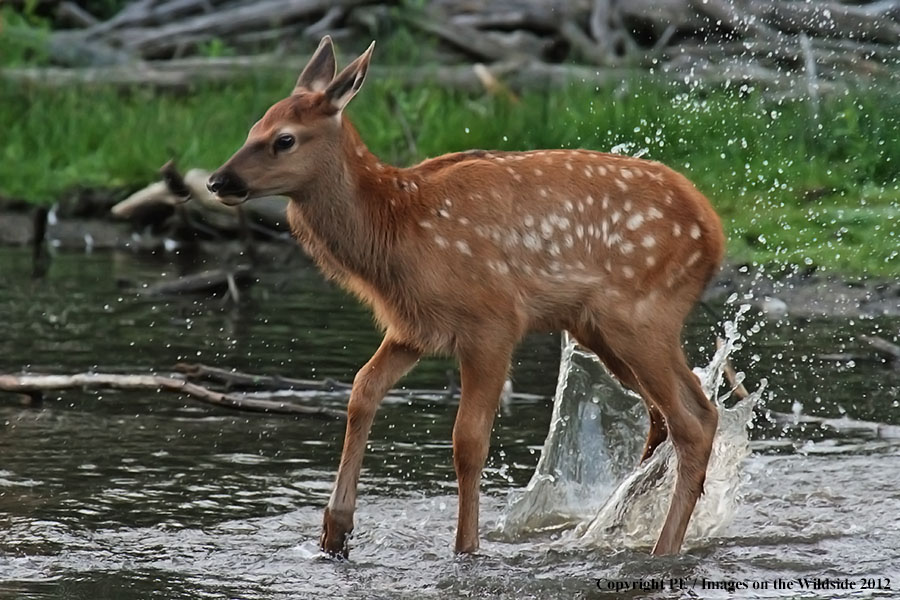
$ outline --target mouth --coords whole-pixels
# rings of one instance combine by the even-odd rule
[[[223,204],[230,207],[235,207],[240,205],[248,201],[250,198],[249,190],[240,196],[229,195],[229,196],[216,195],[216,198]]]

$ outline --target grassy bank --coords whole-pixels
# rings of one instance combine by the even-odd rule
[[[816,120],[806,102],[766,102],[759,94],[725,90],[688,92],[659,85],[634,83],[600,90],[581,86],[524,95],[519,102],[454,92],[426,84],[412,91],[373,79],[351,106],[351,115],[371,149],[388,161],[405,165],[444,152],[472,148],[520,149],[570,147],[639,152],[688,174],[716,205],[729,232],[731,259],[780,264],[813,265],[855,274],[896,275],[900,270],[900,180],[900,106],[890,94],[868,89],[824,101]],[[272,102],[289,92],[292,81],[261,75],[251,81],[199,88],[181,94],[159,94],[146,90],[79,89],[49,90],[0,84],[0,129],[3,133],[0,195],[41,203],[49,203],[74,186],[134,188],[155,179],[155,170],[172,155],[183,166],[216,167],[242,143],[248,128]],[[404,133],[405,122],[414,143]]]

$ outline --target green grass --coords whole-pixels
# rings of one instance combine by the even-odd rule
[[[713,202],[721,214],[729,236],[731,260],[784,265],[815,265],[851,274],[896,275],[900,269],[900,181],[900,105],[887,91],[867,90],[825,100],[816,123],[804,101],[774,102],[735,90],[689,90],[633,81],[604,90],[581,86],[525,94],[519,102],[451,91],[427,84],[411,90],[372,78],[351,106],[349,113],[372,150],[389,162],[408,165],[426,157],[469,148],[520,149],[578,147],[607,151],[622,143],[627,154],[640,151],[688,175]],[[108,187],[133,189],[156,179],[156,169],[173,155],[181,167],[217,167],[243,142],[248,128],[270,104],[288,93],[293,81],[263,74],[252,80],[198,88],[178,94],[163,94],[144,89],[128,90],[70,88],[57,90],[0,84],[0,130],[4,133],[0,163],[0,195],[48,204],[73,187]],[[417,149],[413,153],[403,133],[398,114],[409,124]]]

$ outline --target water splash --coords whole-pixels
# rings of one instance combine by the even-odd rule
[[[668,441],[658,447],[649,461],[635,467],[643,446],[648,417],[639,396],[621,387],[594,355],[580,348],[567,334],[563,339],[561,364],[550,429],[533,477],[523,493],[511,501],[495,535],[508,540],[564,529],[570,530],[561,541],[569,546],[574,542],[587,545],[643,547],[652,545],[662,526],[674,485],[676,460],[673,447]],[[723,404],[731,395],[731,390],[719,395],[729,354],[739,345],[738,321],[749,307],[742,307],[733,321],[725,323],[726,340],[707,367],[695,370],[705,393],[714,400],[721,416],[707,473],[705,491],[696,508],[686,536],[687,544],[721,534],[735,512],[741,480],[740,465],[749,452],[748,428],[754,407],[767,384],[764,379],[757,390],[728,409]]]

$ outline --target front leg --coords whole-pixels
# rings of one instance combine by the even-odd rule
[[[353,519],[356,503],[358,482],[364,453],[374,416],[387,391],[406,373],[414,366],[420,356],[420,352],[387,336],[370,361],[356,374],[348,406],[347,426],[340,465],[333,492],[324,513],[323,532],[320,541],[321,549],[331,555],[347,558],[348,552],[348,537],[354,527]]]
[[[500,349],[494,348],[492,352],[483,348],[473,351],[460,353],[461,397],[453,432],[454,463],[458,479],[459,495],[458,523],[455,549],[456,553],[473,553],[479,549],[479,496],[482,471],[488,453],[492,426],[499,404],[500,395],[508,374],[512,345]]]

